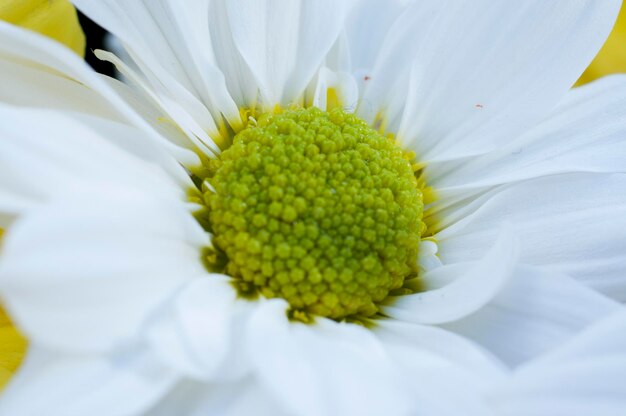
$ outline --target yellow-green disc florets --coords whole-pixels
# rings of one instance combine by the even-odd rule
[[[382,135],[355,116],[336,109],[327,113],[314,107],[264,115],[235,136],[231,147],[210,162],[205,197],[214,246],[224,257],[226,273],[236,278],[247,291],[259,292],[268,298],[285,298],[294,310],[337,319],[353,316],[370,316],[378,311],[377,304],[386,298],[390,291],[401,288],[406,278],[416,274],[417,253],[422,227],[422,197],[409,157],[388,137]]]

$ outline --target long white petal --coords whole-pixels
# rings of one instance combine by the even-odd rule
[[[413,148],[424,161],[452,160],[483,153],[507,142],[544,117],[556,105],[594,57],[608,35],[617,15],[621,2],[617,0],[599,2],[592,0],[575,1],[563,0],[558,1],[528,0],[513,8],[508,4],[482,0],[468,2],[429,0],[414,3],[394,24],[383,46],[363,99],[363,113],[370,118],[381,111],[387,114],[392,129],[406,146]]]
[[[505,286],[504,290],[482,309],[464,319],[444,325],[448,329],[479,343],[512,367],[538,356],[562,344],[588,326],[619,309],[620,305],[565,276],[545,271],[539,268],[526,266],[519,266],[510,282]]]

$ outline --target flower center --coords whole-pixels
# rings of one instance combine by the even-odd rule
[[[406,278],[417,275],[417,253],[422,230],[423,201],[410,156],[397,146],[392,138],[383,136],[354,115],[335,109],[328,112],[313,108],[266,114],[237,134],[231,147],[209,162],[204,197],[207,208],[208,229],[213,235],[214,252],[209,257],[210,266],[235,278],[241,294],[261,294],[268,298],[285,298],[296,313],[317,315],[337,319],[374,315],[378,310],[378,304],[392,292],[402,288]]]

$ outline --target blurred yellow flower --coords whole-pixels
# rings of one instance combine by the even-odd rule
[[[603,76],[615,73],[626,73],[626,6],[624,2],[615,26],[609,38],[599,53],[578,81],[576,85],[581,85],[592,81]]]
[[[4,387],[21,362],[26,351],[27,343],[26,339],[20,334],[12,324],[5,311],[0,306],[0,390]],[[0,243],[2,238],[4,231],[0,228]]]
[[[85,37],[79,23],[76,10],[69,0],[0,0],[0,19],[19,26],[33,30],[63,43],[80,55],[84,57],[85,49]]]
[[[4,387],[21,362],[27,347],[27,341],[15,328],[2,308],[0,308],[0,390]]]

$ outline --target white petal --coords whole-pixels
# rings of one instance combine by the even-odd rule
[[[367,60],[365,71],[356,75],[361,87],[362,96],[357,113],[367,121],[374,122],[380,117],[385,118],[382,127],[391,132],[396,133],[399,127],[403,110],[407,104],[408,95],[411,89],[409,76],[412,63],[417,58],[419,50],[427,41],[430,28],[433,23],[435,13],[444,13],[443,7],[444,3],[437,4],[430,2],[419,2],[419,10],[416,2],[410,2],[409,6],[393,2],[390,8],[390,15],[386,16],[374,6],[371,12],[384,16],[382,20],[387,20],[387,25],[382,25],[383,31],[376,39],[371,39],[376,54],[373,61]],[[364,49],[368,48],[369,37],[358,38],[354,36],[351,42],[351,50],[357,50],[361,44]],[[367,0],[363,4],[367,7]]]
[[[516,7],[487,0],[467,2],[428,0],[413,3],[412,8],[395,22],[382,48],[364,96],[364,113],[374,115],[382,110],[387,115],[392,127],[398,126],[398,137],[407,146],[413,148],[423,161],[436,161],[458,159],[490,150],[513,138],[545,116],[558,102],[588,65],[607,37],[618,13],[621,2],[617,0],[599,2],[592,0],[546,2],[542,0],[529,0]]]
[[[275,399],[264,389],[262,385],[252,379],[249,379],[235,383],[227,383],[211,384],[192,382],[181,383],[167,396],[144,416],[170,416],[174,415],[197,416],[217,415],[222,416],[293,416],[293,413],[289,413],[279,406]]]
[[[305,89],[338,37],[350,6],[350,1],[321,0],[316,2],[284,0],[255,0],[251,1],[227,0],[226,7],[234,43],[252,72],[258,84],[265,109],[271,109],[276,104],[287,104],[300,100]]]
[[[396,20],[407,8],[410,0],[360,0],[350,13],[346,23],[347,40],[352,67],[355,72],[363,76],[370,75],[380,49],[392,25]]]
[[[245,356],[241,354],[242,320],[241,314],[247,318],[245,307],[247,302],[237,301],[235,289],[230,285],[230,278],[218,275],[210,275],[191,282],[172,299],[150,322],[145,330],[150,344],[159,355],[174,368],[196,379],[212,381],[240,378],[248,368]]]
[[[390,344],[399,344],[416,350],[415,354],[417,358],[421,352],[428,352],[446,360],[459,367],[459,371],[464,370],[476,375],[485,384],[499,380],[508,372],[499,360],[487,350],[478,344],[453,332],[438,327],[414,324],[388,319],[375,320],[373,331],[385,345]]]
[[[289,323],[286,313],[287,306],[284,301],[273,300],[262,304],[251,320],[249,325],[248,352],[256,369],[256,377],[295,415],[309,416],[339,414],[371,415],[384,414],[405,415],[408,411],[409,400],[389,358],[376,338],[367,329],[351,324],[341,324],[322,318],[317,318],[314,324]]]
[[[108,119],[121,120],[138,127],[145,131],[155,143],[158,143],[179,160],[191,165],[197,162],[197,156],[187,150],[175,145],[155,132],[153,128],[110,88],[100,75],[95,72],[77,55],[58,43],[45,37],[0,21],[0,75],[4,79],[9,77],[15,82],[7,83],[0,90],[0,101],[25,106],[55,108],[94,115]]]
[[[516,374],[512,381],[500,389],[495,396],[497,401],[504,414],[515,416],[585,416],[590,415],[621,416],[626,408],[626,335],[626,313],[623,311],[600,322],[569,343],[545,357],[522,368]]]
[[[135,335],[147,315],[186,280],[205,274],[200,258],[202,247],[208,245],[208,237],[182,203],[146,194],[139,190],[104,182],[90,182],[90,188],[75,188],[73,192],[23,216],[13,224],[5,236],[0,264],[0,291],[12,314],[29,339],[47,346],[78,351],[106,350]]]
[[[95,416],[126,415],[136,415],[141,414],[167,393],[177,380],[178,376],[160,365],[154,358],[140,351],[127,350],[102,358],[86,356],[68,357],[53,354],[36,348],[31,350],[24,364],[3,394],[0,406],[0,414],[26,416],[53,415],[76,416],[91,415]]]
[[[486,304],[497,294],[512,275],[517,259],[517,246],[510,238],[510,233],[504,231],[486,254],[483,259],[470,263],[445,265],[426,273],[423,277],[427,285],[429,280],[439,281],[443,280],[452,281],[448,285],[416,294],[400,296],[390,299],[389,304],[383,306],[382,311],[385,315],[410,322],[433,324],[448,322],[460,319],[480,309]]]
[[[48,111],[0,106],[0,118],[11,121],[0,124],[0,133],[4,139],[0,143],[0,210],[15,214],[30,208],[34,204],[42,202],[73,186],[99,180],[112,181],[146,190],[154,194],[180,199],[184,198],[184,192],[179,185],[189,181],[184,178],[182,169],[171,156],[166,155],[139,130],[128,126],[89,116],[78,116],[90,128],[66,116]],[[158,162],[174,176],[179,184],[174,183],[154,162]],[[136,158],[133,153],[145,159]],[[97,134],[94,130],[99,130],[101,134]]]
[[[501,224],[510,224],[521,243],[521,260],[529,264],[546,266],[580,280],[592,287],[620,301],[626,300],[626,232],[626,195],[623,191],[626,187],[626,174],[585,174],[581,173],[549,176],[495,188],[472,202],[458,205],[436,215],[443,222],[434,226],[435,230],[445,228],[436,235],[439,245],[439,254],[444,263],[464,261],[474,258],[486,250]]]
[[[441,201],[454,199],[457,194],[464,191],[472,191],[477,192],[492,186],[554,174],[581,172],[626,172],[626,139],[626,103],[623,97],[626,95],[626,76],[621,75],[604,78],[580,88],[576,88],[569,92],[548,118],[518,139],[513,141],[497,151],[472,159],[445,175],[436,175],[429,180],[429,185],[435,187]]]
[[[256,108],[259,101],[259,88],[256,82],[254,75],[237,49],[234,41],[227,8],[227,1],[222,0],[210,1],[209,8],[209,28],[216,61],[218,62],[218,66],[224,74],[228,90],[240,108],[246,108],[251,109]]]
[[[514,366],[538,356],[568,340],[589,325],[620,308],[619,304],[564,276],[527,266],[518,266],[514,276],[501,293],[482,309],[462,320],[447,324],[444,327],[481,344],[508,364]]]
[[[496,384],[502,382],[506,373],[497,368],[494,362],[490,362],[486,357],[479,357],[480,352],[475,350],[474,346],[453,336],[441,336],[446,332],[424,331],[413,331],[409,328],[410,324],[401,323],[394,332],[383,337],[383,346],[398,366],[402,383],[410,390],[408,394],[412,401],[413,409],[411,415],[456,416],[460,415],[477,416],[496,416],[489,408],[484,398]],[[424,342],[416,336],[433,336],[433,338]],[[442,351],[436,351],[437,344]]]

